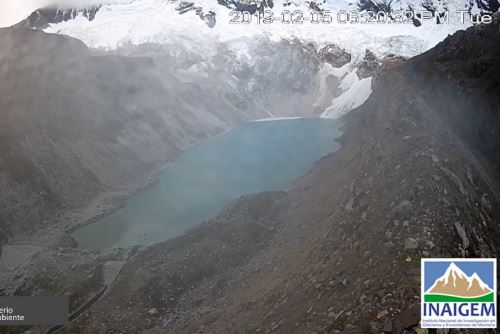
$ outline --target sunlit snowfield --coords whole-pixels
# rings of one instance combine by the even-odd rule
[[[331,24],[320,23],[286,24],[278,22],[271,24],[257,24],[255,19],[251,24],[231,24],[231,10],[220,5],[214,0],[196,0],[194,5],[202,7],[204,12],[212,11],[216,13],[217,22],[214,28],[210,28],[192,11],[181,15],[174,9],[179,3],[160,0],[124,0],[102,6],[92,23],[83,17],[50,26],[46,31],[67,34],[83,40],[88,46],[109,49],[113,49],[130,44],[157,43],[189,46],[190,51],[203,55],[216,54],[219,41],[235,47],[240,55],[245,55],[244,43],[246,39],[260,35],[275,40],[283,38],[297,38],[304,41],[312,41],[318,44],[335,43],[355,55],[362,56],[367,48],[380,55],[390,52],[409,57],[420,53],[430,48],[453,32],[468,27],[457,22],[439,25],[432,22],[425,22],[423,26],[417,28],[410,24],[342,24],[336,21],[336,13],[340,10],[356,10],[358,5],[354,2],[329,0],[322,8],[330,9],[334,18]],[[283,7],[277,0],[272,11],[279,14],[284,10],[301,10],[305,13],[311,12],[304,6],[293,6]],[[454,10],[453,4],[448,9]]]

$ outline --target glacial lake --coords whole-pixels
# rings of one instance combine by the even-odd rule
[[[262,191],[289,189],[297,178],[306,173],[318,159],[339,149],[339,144],[334,140],[341,135],[338,122],[330,119],[309,118],[263,121],[247,123],[229,132],[188,148],[174,161],[159,174],[158,182],[143,192],[126,200],[123,207],[100,220],[75,231],[72,236],[82,248],[103,249],[158,243],[181,235],[198,224],[214,217],[230,202],[241,196]]]

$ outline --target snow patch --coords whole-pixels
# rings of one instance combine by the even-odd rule
[[[326,118],[338,118],[346,114],[350,111],[362,105],[370,96],[372,92],[371,82],[372,78],[359,79],[353,70],[342,82],[346,81],[346,84],[342,87],[348,87],[341,95],[333,99],[331,106],[326,109],[322,114],[321,117]]]

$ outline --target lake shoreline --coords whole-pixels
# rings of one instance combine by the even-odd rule
[[[89,201],[87,205],[83,207],[59,212],[58,217],[55,217],[55,222],[49,226],[41,228],[28,235],[20,235],[11,240],[8,244],[23,244],[38,245],[46,247],[59,247],[68,245],[68,237],[72,240],[69,244],[74,243],[70,246],[75,248],[74,240],[71,236],[75,231],[83,227],[93,224],[123,208],[126,201],[145,192],[159,182],[160,175],[175,162],[182,153],[193,147],[210,141],[227,134],[239,127],[256,122],[270,122],[303,119],[323,119],[319,117],[309,117],[298,116],[294,117],[283,117],[258,120],[252,120],[241,123],[234,128],[225,130],[198,142],[191,143],[173,158],[166,161],[158,166],[150,172],[146,178],[139,182],[133,182],[127,189],[119,191],[106,191],[97,195]],[[305,175],[298,175],[297,181]],[[339,127],[342,127],[342,123],[339,119]]]
[[[184,234],[186,232],[172,232],[180,229],[185,231],[212,217],[226,205],[240,196],[267,190],[287,189],[311,167],[313,162],[325,155],[331,144],[332,150],[338,149],[335,138],[341,135],[338,122],[330,119],[314,118],[288,118],[266,122],[247,122],[230,131],[221,134],[187,148],[176,159],[157,171],[154,180],[129,197],[122,199],[112,212],[95,218],[83,227],[73,228],[72,235],[76,241],[88,239],[91,245],[81,244],[79,247],[95,249],[97,240],[93,235],[99,236],[99,240],[113,228],[113,235],[121,235],[121,238],[137,238],[137,245],[148,245],[159,242]],[[165,224],[166,233],[175,233],[172,237],[157,241],[160,229],[153,234],[148,233],[148,225],[155,229],[161,228],[150,219],[157,219],[176,222],[172,224]],[[217,205],[203,217],[196,214],[191,220],[189,211],[197,212],[199,206],[207,210],[206,205]],[[155,205],[159,200],[174,206],[159,217],[155,212],[165,204]],[[117,244],[111,243],[112,247],[103,244],[96,249],[106,249],[118,247],[129,247],[133,245]],[[190,187],[199,187],[197,191],[188,196]],[[167,181],[169,190],[165,193],[162,185]],[[168,180],[164,178],[173,173],[177,173]],[[268,181],[259,181],[262,177],[268,177]],[[306,151],[300,155],[301,145]],[[237,171],[240,176],[230,175]],[[178,217],[177,211],[185,212]],[[193,172],[192,178],[185,176]],[[181,201],[175,205],[176,197]],[[314,127],[318,128],[313,131],[307,129]],[[142,204],[135,203],[148,199]],[[137,225],[136,221],[142,221],[141,225]],[[228,196],[227,191],[235,195]],[[137,237],[132,237],[130,230]],[[227,168],[227,172],[220,172]],[[189,201],[194,201],[190,206]]]

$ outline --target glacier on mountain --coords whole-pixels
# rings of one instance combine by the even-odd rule
[[[283,58],[273,55],[283,40],[313,45],[318,49],[327,44],[334,44],[350,53],[352,61],[338,78],[342,83],[341,94],[329,97],[331,104],[317,102],[325,98],[320,91],[314,99],[315,113],[324,117],[338,117],[363,103],[371,93],[370,80],[364,79],[351,80],[366,51],[370,50],[378,57],[394,54],[409,58],[426,51],[455,31],[467,28],[471,23],[463,24],[454,20],[447,24],[437,24],[432,20],[424,22],[418,27],[412,24],[342,24],[335,20],[330,24],[286,24],[277,22],[269,25],[253,23],[247,24],[230,24],[231,9],[252,4],[269,7],[276,13],[295,8],[306,13],[318,9],[336,12],[341,10],[354,11],[370,9],[364,1],[356,2],[328,0],[313,6],[311,2],[229,2],[222,0],[194,0],[188,3],[175,1],[153,0],[112,0],[99,3],[99,8],[91,20],[81,11],[71,19],[48,25],[44,32],[65,34],[79,39],[92,48],[109,53],[127,54],[130,48],[147,45],[161,45],[163,54],[168,53],[169,60],[174,64],[180,77],[190,76],[193,81],[197,76],[206,76],[208,67],[215,71],[225,71],[242,74],[246,71],[256,71],[242,84],[242,79],[231,75],[234,86],[245,86],[243,90],[251,95],[269,90],[269,86],[257,87],[270,76],[274,75],[276,70],[281,73],[287,69],[279,68]],[[423,0],[369,1],[376,8],[423,10],[467,9],[473,12],[488,11],[484,8],[498,10],[494,0]],[[313,85],[318,89],[322,88],[321,75],[317,74],[315,79],[308,76],[302,85]],[[216,23],[211,27],[201,17],[199,13],[212,13]],[[289,116],[285,110],[289,107],[286,103],[276,112],[271,110],[267,113]],[[293,86],[295,81],[304,79],[299,76],[289,80],[288,84]],[[213,65],[214,62],[228,61],[223,65]],[[264,61],[272,70],[261,65],[264,59],[269,59]],[[302,73],[298,68],[293,73]],[[264,105],[262,109],[272,109]],[[151,56],[150,52],[144,55]]]

